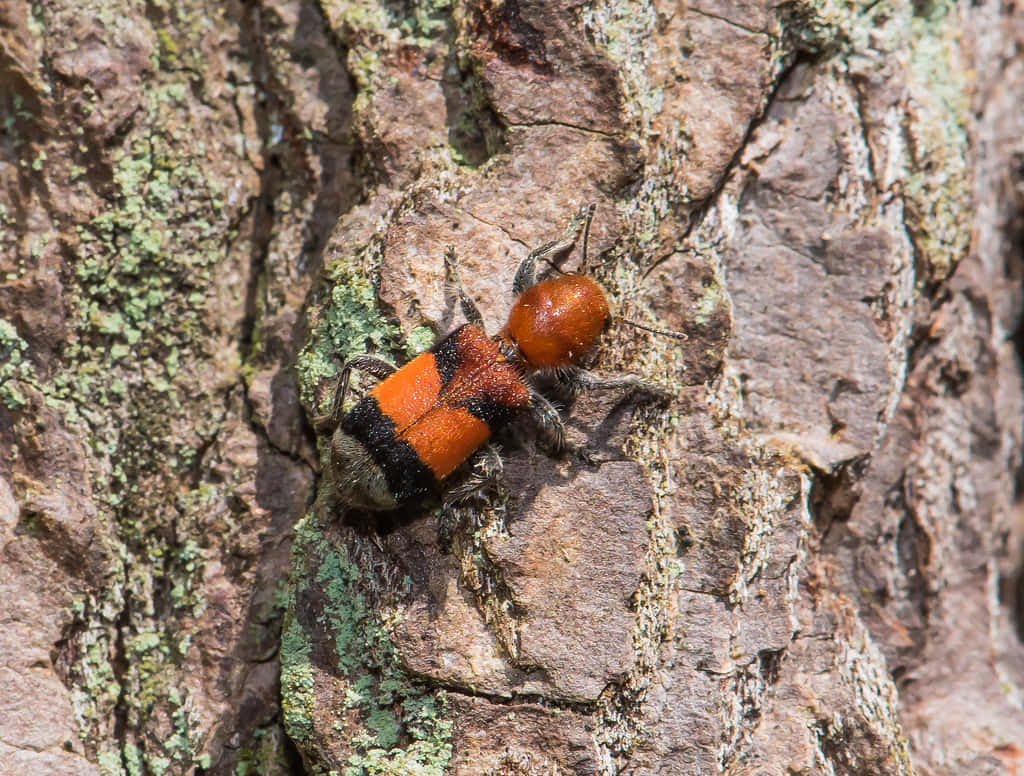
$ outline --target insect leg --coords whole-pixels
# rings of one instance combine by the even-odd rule
[[[482,452],[481,471],[486,481],[493,481],[502,477],[504,473],[504,468],[502,460],[497,447],[493,444],[488,443],[483,447]]]
[[[573,454],[585,462],[592,465],[598,463],[598,459],[588,448],[575,444],[567,438],[565,425],[557,410],[550,401],[531,386],[531,410],[543,436],[554,452],[567,452]]]
[[[442,503],[445,508],[460,506],[481,495],[486,499],[495,496],[500,498],[505,492],[503,475],[504,471],[502,460],[496,446],[492,444],[487,444],[474,456],[472,469],[464,481],[448,489],[444,494]]]
[[[396,366],[382,359],[368,355],[361,355],[349,359],[343,367],[330,408],[327,414],[313,418],[312,423],[317,432],[323,434],[331,433],[340,424],[345,396],[349,383],[351,371],[356,370],[366,372],[382,380],[397,371]]]
[[[556,243],[550,242],[540,247],[535,249],[522,261],[517,270],[513,279],[512,287],[512,291],[515,296],[518,296],[536,283],[536,262],[538,255]]]
[[[537,421],[544,437],[556,453],[562,451],[566,445],[566,432],[564,423],[556,408],[548,399],[531,387],[531,403],[530,407],[534,417]]]
[[[632,400],[665,405],[671,402],[673,395],[665,389],[651,382],[632,375],[624,375],[612,377],[600,376],[586,370],[575,367],[567,367],[559,371],[559,376],[575,394],[585,390],[615,390],[622,391],[626,397]]]
[[[589,233],[589,228],[594,212],[594,205],[589,205],[581,209],[574,215],[560,240],[548,242],[530,252],[520,265],[513,279],[513,293],[518,296],[537,282],[536,264],[539,260],[550,264],[554,258],[562,256],[571,250],[579,239],[581,232]],[[583,265],[586,265],[586,239],[585,237]]]
[[[482,315],[474,302],[464,290],[459,273],[457,256],[453,246],[448,246],[444,254],[445,266],[450,279],[454,286],[458,296],[462,310],[468,322],[484,329],[484,323]]]
[[[481,516],[490,508],[499,507],[506,499],[508,494],[504,482],[502,461],[496,447],[492,444],[487,444],[474,455],[470,472],[462,481],[447,488],[442,496],[442,505],[439,526],[439,542],[441,546],[450,549],[454,535],[460,525],[471,533],[480,526]]]

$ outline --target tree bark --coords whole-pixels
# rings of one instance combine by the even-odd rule
[[[1024,528],[1018,515],[1024,397],[1019,359],[1024,195],[1024,11],[1006,3],[650,2],[193,2],[185,5],[50,1],[0,4],[0,225],[0,586],[4,594],[0,688],[0,774],[602,774],[1016,774],[1024,753]],[[494,334],[508,315],[514,269],[531,248],[558,237],[577,208],[592,202],[591,269],[623,317],[688,334],[684,342],[616,324],[586,362],[596,373],[637,375],[672,392],[668,408],[634,403],[615,392],[557,393],[574,442],[594,452],[596,464],[549,453],[525,421],[501,435],[505,490],[445,510],[430,500],[388,515],[364,515],[335,499],[309,419],[324,413],[344,358],[367,351],[402,362],[462,321],[445,286],[444,247],[455,246],[465,284]]]

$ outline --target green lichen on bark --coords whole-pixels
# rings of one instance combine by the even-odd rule
[[[897,170],[892,174],[877,170],[879,188],[891,187],[896,179],[905,205],[904,225],[913,246],[919,268],[918,284],[929,285],[945,280],[968,251],[971,229],[971,182],[969,169],[973,142],[968,129],[972,121],[971,99],[976,87],[963,52],[961,16],[955,3],[939,0],[923,3],[900,2],[891,4],[857,3],[845,28],[844,58],[851,64],[851,72],[901,68],[906,89],[898,106],[898,124],[884,141],[899,155]]]
[[[282,706],[287,734],[305,751],[315,748],[316,727],[327,713],[338,718],[339,734],[347,739],[348,758],[339,771],[346,776],[442,776],[451,756],[451,722],[446,719],[446,693],[416,684],[401,667],[386,628],[380,621],[371,600],[366,572],[350,558],[347,547],[324,533],[314,510],[297,525],[293,553],[292,599],[286,616],[281,651],[282,673]],[[323,653],[324,642],[330,645],[334,664],[315,664],[312,655]],[[343,697],[337,709],[322,707],[331,697]],[[321,694],[318,679],[331,684],[331,692]],[[312,763],[316,774],[330,770],[321,763]],[[310,611],[305,600],[318,602],[316,611]],[[315,625],[301,623],[303,618],[313,618]]]
[[[354,356],[368,353],[399,364],[427,349],[434,342],[435,334],[429,326],[418,326],[403,340],[400,329],[383,316],[379,308],[375,287],[369,278],[375,273],[373,257],[379,247],[375,240],[356,262],[338,260],[328,266],[324,274],[325,296],[323,302],[310,312],[311,334],[295,362],[302,401],[314,416],[329,413],[334,386],[339,378],[342,365]],[[361,385],[358,372],[352,375],[353,388]]]
[[[936,1],[910,17],[908,43],[910,54],[908,119],[905,130],[910,162],[904,191],[907,202],[907,227],[917,251],[929,269],[927,280],[932,283],[944,280],[967,254],[971,232],[971,184],[968,165],[971,157],[971,140],[967,129],[971,120],[971,99],[973,84],[961,51],[961,29],[955,4]]]
[[[298,374],[302,399],[306,406],[321,414],[329,409],[322,400],[330,394],[323,390],[335,382],[345,361],[355,355],[373,353],[388,358],[392,357],[400,340],[398,330],[383,317],[378,309],[375,289],[363,271],[357,270],[346,261],[338,261],[331,264],[325,272],[325,298],[323,304],[312,311],[311,335],[297,360],[296,369]]]
[[[92,491],[108,534],[97,539],[107,545],[110,562],[106,584],[73,607],[69,629],[77,643],[65,675],[82,738],[105,774],[181,772],[210,762],[203,752],[206,733],[178,672],[205,604],[201,588],[206,561],[199,524],[208,507],[209,493],[185,484],[199,448],[216,433],[224,398],[196,393],[196,369],[213,355],[208,337],[209,295],[215,272],[234,230],[219,181],[207,170],[209,149],[195,139],[199,134],[192,91],[180,72],[144,74],[150,81],[124,137],[103,152],[110,168],[104,207],[67,237],[75,257],[66,287],[71,335],[49,380],[34,382],[49,407],[60,413],[65,426],[76,433],[89,450]],[[101,5],[95,9],[99,23],[121,30],[121,16]],[[174,426],[191,416],[207,418],[191,435]],[[154,68],[176,55],[169,37]],[[144,731],[153,727],[168,732],[159,742]],[[85,168],[71,167],[72,183],[85,177]],[[80,135],[80,151],[87,152],[89,137]]]
[[[25,357],[28,345],[18,334],[17,329],[7,321],[0,319],[0,400],[8,409],[16,410],[26,406],[27,400],[18,386],[19,382],[37,383],[35,371]]]

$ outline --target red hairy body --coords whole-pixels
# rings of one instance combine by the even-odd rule
[[[475,325],[465,325],[453,333],[454,359],[446,364],[447,355],[432,351],[421,355],[381,383],[371,392],[381,412],[395,424],[395,439],[407,442],[415,452],[421,463],[429,468],[438,481],[443,479],[491,437],[494,416],[514,412],[529,405],[530,395],[518,372],[502,355],[497,344]]]
[[[515,301],[501,336],[515,343],[521,352],[528,367],[533,370],[566,366],[575,362],[586,353],[606,326],[610,313],[606,297],[601,287],[594,281],[582,275],[566,274],[537,284],[524,291]]]
[[[556,409],[530,385],[530,374],[544,370],[558,370],[558,379],[572,379],[577,390],[583,387],[619,387],[657,397],[658,392],[632,376],[602,381],[580,370],[569,370],[592,346],[610,322],[611,314],[604,290],[593,280],[581,274],[560,274],[536,283],[536,264],[571,250],[583,233],[583,266],[586,262],[587,231],[593,207],[579,210],[560,241],[548,243],[530,253],[516,272],[513,288],[518,294],[505,325],[494,338],[484,333],[482,316],[459,284],[455,254],[451,248],[444,256],[469,322],[400,369],[371,356],[359,356],[347,362],[335,396],[334,408],[326,419],[332,431],[330,462],[331,476],[339,496],[350,505],[372,510],[386,510],[438,490],[440,484],[491,437],[494,431],[524,410],[530,410],[556,450],[565,447],[564,425]],[[365,369],[383,380],[343,416],[341,410],[350,369]],[[485,471],[501,470],[499,459]]]

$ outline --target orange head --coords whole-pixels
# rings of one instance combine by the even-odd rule
[[[593,344],[609,321],[610,309],[604,292],[596,282],[581,275],[565,274],[540,282],[524,291],[515,301],[501,336],[512,341],[517,345],[530,369],[540,369],[566,366],[578,360]]]

